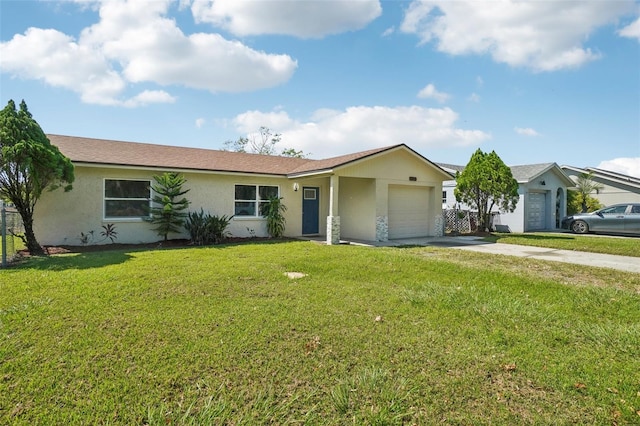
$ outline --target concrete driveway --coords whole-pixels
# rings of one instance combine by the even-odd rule
[[[634,257],[563,250],[547,248],[497,243],[490,243],[483,241],[481,237],[462,236],[458,237],[432,237],[401,239],[375,243],[375,246],[396,246],[417,245],[445,247],[484,253],[522,257],[543,260],[562,262],[581,265],[614,269],[629,272],[640,273],[640,258]],[[350,244],[370,244],[351,241]]]

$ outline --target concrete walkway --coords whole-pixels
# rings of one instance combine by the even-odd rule
[[[351,244],[377,246],[405,246],[409,245],[420,246],[435,246],[493,254],[505,255],[568,263],[589,266],[614,269],[629,272],[640,273],[640,257],[633,257],[573,251],[539,247],[487,242],[478,237],[460,236],[462,237],[431,237],[402,239],[373,243],[369,242],[349,241],[344,243]]]

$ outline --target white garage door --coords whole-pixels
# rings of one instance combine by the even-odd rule
[[[429,220],[428,216],[429,194],[429,188],[421,187],[390,185],[388,195],[388,236],[391,239],[427,236],[429,232]]]
[[[527,230],[541,230],[545,229],[545,194],[537,192],[532,192],[528,194],[528,205]]]

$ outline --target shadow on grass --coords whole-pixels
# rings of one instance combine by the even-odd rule
[[[187,249],[193,250],[216,249],[226,249],[247,244],[256,245],[268,245],[285,243],[295,241],[291,239],[247,239],[243,241],[233,241],[216,245],[208,245],[198,246],[189,244],[175,245],[164,247],[158,244],[126,245],[112,245],[85,247],[83,251],[77,252],[73,251],[62,254],[56,254],[47,256],[27,257],[20,260],[11,266],[12,268],[57,271],[71,269],[88,269],[121,264],[133,258],[133,253],[156,251],[179,251]]]
[[[132,257],[128,252],[112,250],[110,251],[82,253],[74,253],[62,255],[46,256],[31,257],[20,260],[12,267],[18,269],[30,269],[54,271],[58,271],[70,269],[89,269],[124,263]]]

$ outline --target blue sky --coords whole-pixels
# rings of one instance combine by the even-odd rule
[[[466,164],[474,150],[495,151],[509,165],[550,162],[604,168],[640,177],[640,1],[462,1],[294,0],[0,1],[0,103],[23,100],[46,133],[219,149],[225,141],[247,136],[251,138],[262,125],[282,134],[280,148],[291,147],[321,158],[404,142],[435,162]]]

